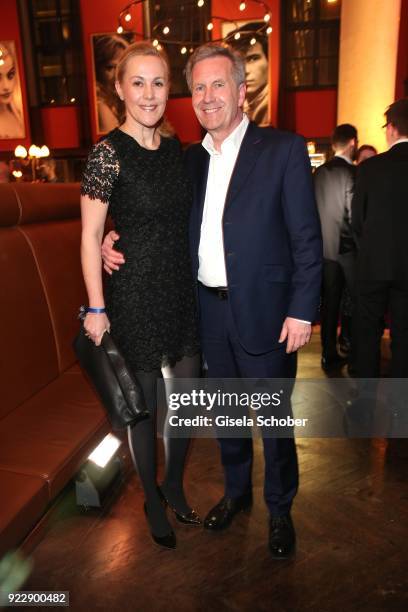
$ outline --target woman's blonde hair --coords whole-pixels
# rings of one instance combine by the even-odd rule
[[[127,47],[121,56],[117,64],[115,76],[117,82],[122,83],[128,62],[132,58],[138,56],[147,56],[158,57],[163,63],[166,69],[168,81],[170,82],[170,66],[167,54],[162,49],[158,50],[153,44],[148,41],[140,41],[133,43],[128,47]],[[173,128],[166,118],[163,116],[158,130],[161,135],[166,136],[172,136],[175,132]],[[126,116],[120,117],[120,125],[124,122]]]

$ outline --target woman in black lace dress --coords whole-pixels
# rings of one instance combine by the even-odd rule
[[[163,367],[167,376],[198,377],[200,368],[199,344],[196,324],[195,305],[188,246],[188,221],[191,202],[190,188],[183,171],[179,141],[164,135],[162,120],[169,91],[169,67],[166,57],[148,42],[132,44],[124,53],[118,64],[116,85],[118,94],[125,103],[126,117],[123,124],[94,146],[89,156],[81,187],[82,233],[81,256],[90,309],[84,322],[86,333],[98,345],[105,330],[109,330],[141,383],[152,418],[141,422],[128,430],[129,446],[145,492],[145,509],[153,539],[164,547],[175,548],[176,540],[167,518],[163,501],[167,501],[181,523],[200,524],[200,518],[187,504],[183,491],[183,471],[189,440],[176,438],[165,438],[166,474],[160,490],[156,485],[154,416],[156,405],[156,383]],[[120,238],[115,247],[125,254],[126,264],[108,279],[105,297],[102,289],[101,244],[106,216],[109,211]]]

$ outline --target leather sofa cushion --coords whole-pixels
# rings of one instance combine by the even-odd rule
[[[29,532],[43,513],[48,503],[48,488],[45,481],[39,477],[7,471],[0,470],[0,488],[2,501],[0,505],[0,558],[10,549],[16,546]]]
[[[77,361],[72,349],[72,342],[79,329],[79,323],[77,319],[78,310],[80,305],[87,302],[80,264],[80,247],[81,223],[79,219],[52,222],[45,224],[33,224],[24,226],[19,229],[27,239],[38,267],[46,296],[55,337],[58,359],[59,371],[63,372]]]
[[[18,227],[0,229],[0,267],[1,289],[0,312],[1,332],[0,367],[0,387],[1,391],[0,412],[0,419],[37,392],[58,376],[59,372],[55,340],[49,314],[49,310],[41,279],[30,246]]]
[[[9,227],[18,224],[22,214],[22,207],[16,191],[11,183],[2,183],[0,186],[0,227]]]
[[[84,459],[111,429],[104,412],[94,392],[77,365],[75,365],[0,421],[0,468],[44,479],[47,484],[50,498],[58,494],[81,465]]]
[[[22,183],[0,184],[0,226],[26,225],[31,223],[46,222],[65,219],[79,218],[80,214],[79,204],[80,198],[80,183],[53,184],[39,183]]]

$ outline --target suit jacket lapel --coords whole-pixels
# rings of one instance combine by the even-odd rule
[[[248,127],[242,142],[231,178],[226,198],[226,207],[230,203],[233,198],[238,194],[247,179],[250,175],[255,164],[262,149],[261,144],[263,140],[261,129],[255,124],[251,122]]]
[[[210,156],[204,148],[201,145],[197,152],[198,153],[196,161],[195,176],[195,204],[197,208],[200,225],[202,217],[205,198]]]

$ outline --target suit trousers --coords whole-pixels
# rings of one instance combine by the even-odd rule
[[[321,319],[321,332],[322,356],[329,361],[335,359],[337,354],[337,329],[339,317],[341,300],[345,281],[343,270],[341,266],[337,261],[325,259],[323,263],[322,292]]]
[[[285,354],[286,344],[280,348],[261,355],[254,355],[247,352],[240,343],[231,310],[229,298],[222,300],[213,292],[199,284],[200,328],[203,352],[208,368],[208,377],[213,378],[292,378],[296,377],[297,353]],[[289,511],[298,487],[298,466],[295,442],[293,438],[271,438],[263,437],[263,446],[265,466],[264,497],[271,515],[278,516],[285,514]],[[234,499],[252,491],[252,482],[253,444],[251,438],[219,438],[220,449],[225,479],[225,495]]]
[[[356,375],[360,378],[375,378],[380,376],[381,346],[381,338],[384,330],[383,323],[384,316],[389,310],[390,320],[391,350],[392,354],[390,374],[392,378],[408,378],[408,281],[357,281],[357,291],[355,321],[355,326],[357,339],[356,354]]]
[[[344,289],[347,286],[353,304],[355,300],[355,254],[352,252],[340,255],[338,261],[325,259],[323,263],[322,294],[321,319],[321,331],[322,355],[329,361],[335,359],[337,352],[337,328],[339,319],[341,302]]]

